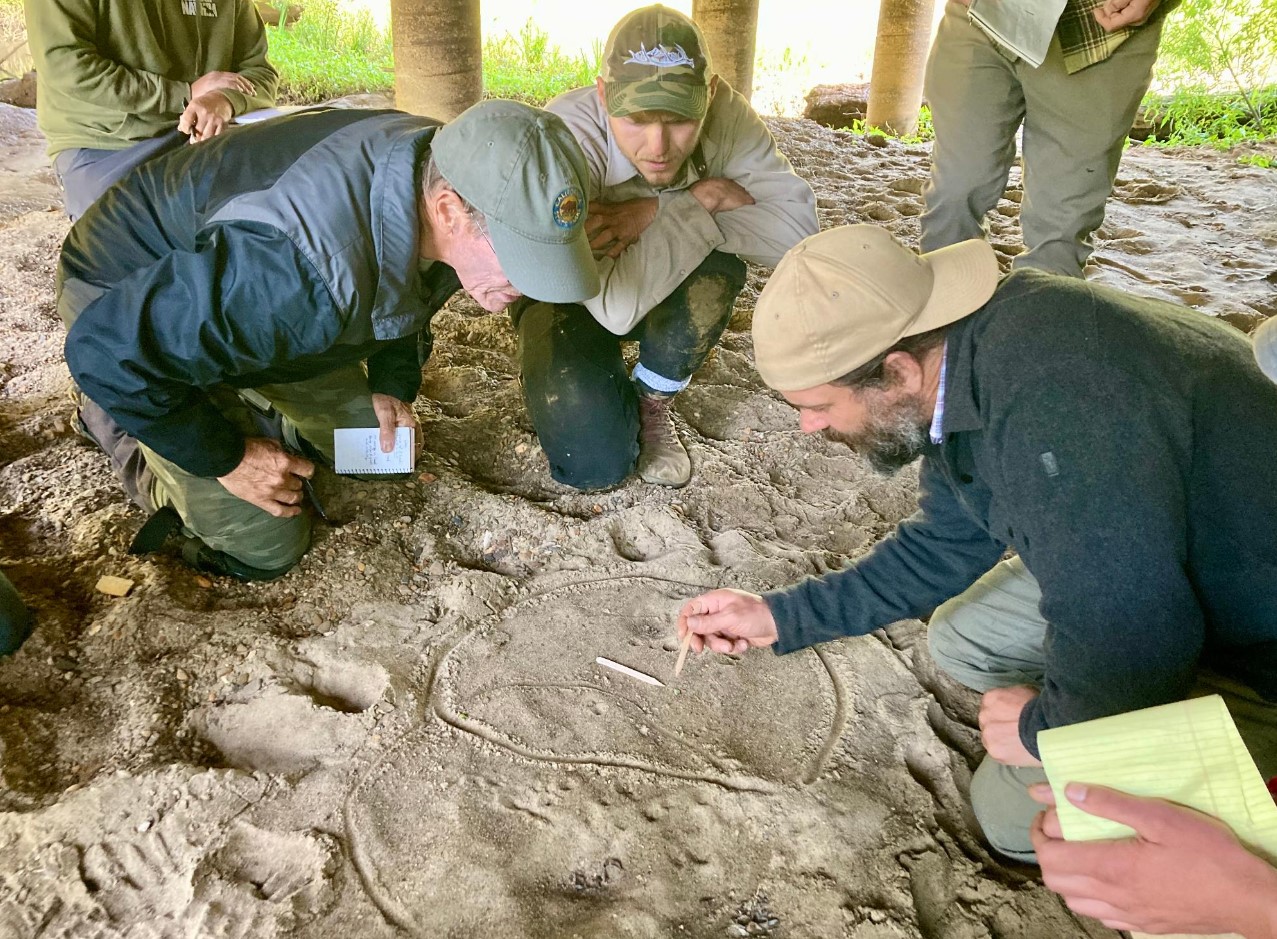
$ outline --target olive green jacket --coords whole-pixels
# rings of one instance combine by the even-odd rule
[[[279,77],[268,61],[265,29],[251,0],[25,0],[29,42],[38,75],[37,117],[51,156],[71,148],[123,149],[136,142],[173,129],[190,99],[192,81],[211,71],[239,71],[256,87],[253,96],[230,90],[222,91],[236,115],[273,105]]]

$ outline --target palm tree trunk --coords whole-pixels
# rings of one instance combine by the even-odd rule
[[[866,119],[866,123],[897,135],[907,136],[916,132],[923,91],[924,74],[933,18],[934,0],[881,0]]]
[[[391,0],[391,28],[395,68],[396,105],[400,110],[448,121],[482,97],[482,52],[480,0]]]
[[[700,27],[705,37],[714,70],[724,80],[748,99],[751,95],[757,26],[758,0],[693,0],[692,18]]]

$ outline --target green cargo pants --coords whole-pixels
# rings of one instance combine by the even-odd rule
[[[177,511],[188,534],[266,576],[278,576],[293,566],[310,546],[311,516],[305,511],[294,517],[278,518],[228,492],[216,479],[194,476],[143,445],[139,448],[152,477],[148,494],[152,510],[168,506]],[[333,458],[333,430],[339,427],[374,427],[378,424],[363,366],[356,364],[301,382],[263,386],[257,389],[285,418],[286,433],[294,433],[309,443],[330,465]],[[260,436],[252,410],[232,388],[220,387],[211,396],[224,415],[247,436]]]

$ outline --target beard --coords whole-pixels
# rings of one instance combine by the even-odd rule
[[[883,393],[875,391],[865,395],[866,422],[863,430],[853,434],[826,429],[823,433],[828,439],[842,443],[864,458],[875,472],[884,476],[893,476],[921,456],[929,442],[929,419],[922,416],[925,409],[920,395],[889,401]]]

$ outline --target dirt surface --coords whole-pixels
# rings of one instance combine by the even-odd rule
[[[552,482],[520,401],[514,338],[506,320],[458,298],[442,314],[419,408],[426,448],[414,479],[372,483],[320,476],[320,494],[347,525],[318,529],[312,553],[288,576],[264,586],[201,578],[170,557],[129,558],[125,548],[142,521],[110,476],[105,458],[73,434],[52,284],[57,250],[67,228],[31,113],[3,107],[0,116],[0,562],[39,616],[36,634],[0,669],[0,937],[32,937],[252,937],[693,937],[1019,939],[1114,935],[1073,916],[1024,869],[989,856],[970,819],[964,793],[980,754],[973,696],[935,673],[919,622],[784,657],[694,658],[674,681],[673,611],[684,598],[718,584],[764,589],[845,565],[913,509],[916,475],[880,479],[835,444],[798,434],[791,410],[764,389],[752,368],[748,324],[763,274],[754,271],[724,343],[676,405],[696,474],[681,492],[631,482],[613,493],[579,494]],[[1213,151],[1128,153],[1091,275],[1106,283],[1184,302],[1247,328],[1277,311],[1277,176]],[[773,122],[780,145],[817,190],[823,225],[874,221],[915,242],[927,148],[879,145],[804,121]],[[1019,195],[1015,179],[993,217],[992,239],[1006,262],[1017,247]],[[665,679],[659,689],[597,667],[600,654]],[[104,573],[136,582],[127,597],[111,598],[93,589]]]

